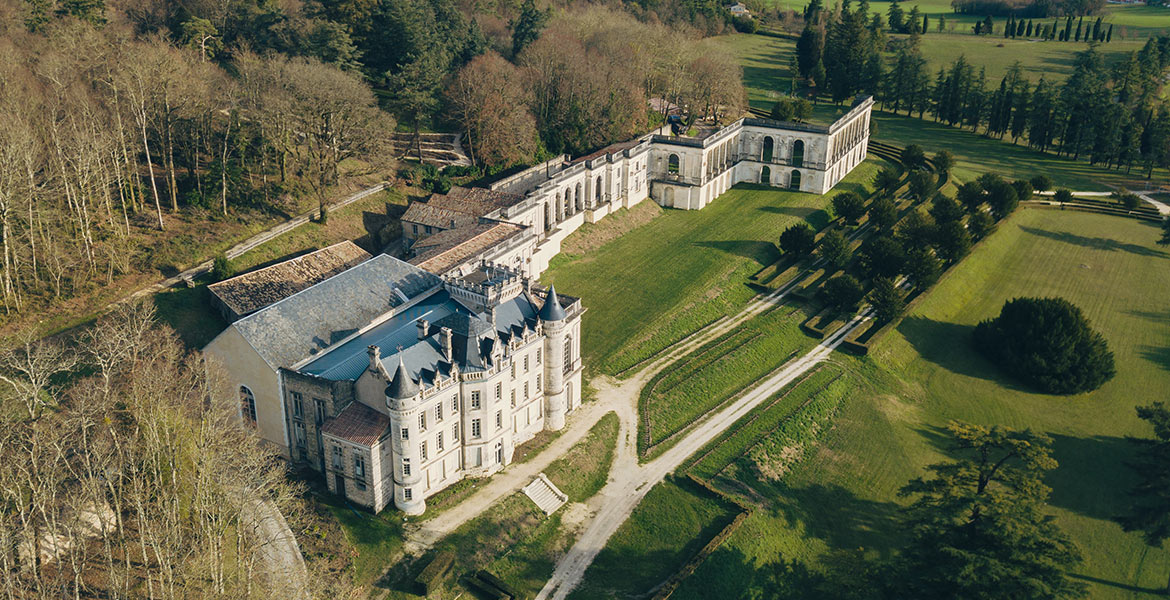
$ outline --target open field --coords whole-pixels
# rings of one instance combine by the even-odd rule
[[[574,600],[595,600],[639,597],[664,580],[689,559],[734,518],[739,509],[734,505],[717,498],[688,480],[665,480],[652,489],[612,537],[587,571],[583,582],[569,597]]]
[[[614,374],[632,366],[714,320],[737,311],[756,294],[746,284],[750,275],[779,258],[776,240],[785,227],[804,220],[818,229],[828,222],[828,197],[740,184],[700,211],[670,210],[604,245],[604,251],[583,255],[560,254],[543,276],[545,283],[555,283],[562,293],[582,297],[590,312],[584,323],[583,343],[584,361],[590,371]],[[875,158],[860,164],[834,191],[857,189],[871,181],[881,162]],[[627,216],[618,214],[596,225],[586,225],[573,236],[590,236],[595,228],[620,227]]]
[[[999,225],[999,230],[956,267],[863,359],[839,358],[852,388],[832,427],[810,457],[777,482],[736,465],[735,476],[769,507],[755,512],[676,594],[675,598],[734,597],[760,592],[766,597],[809,597],[807,569],[820,570],[827,553],[860,552],[870,556],[886,555],[898,546],[898,489],[925,466],[945,459],[947,448],[940,429],[951,419],[1039,430],[1054,438],[1054,456],[1061,466],[1048,476],[1053,515],[1079,546],[1086,560],[1074,573],[1090,585],[1090,598],[1152,598],[1164,587],[1170,564],[1170,551],[1149,549],[1136,534],[1124,534],[1111,518],[1123,511],[1132,476],[1125,465],[1134,453],[1126,435],[1149,436],[1148,426],[1136,418],[1133,407],[1158,399],[1160,390],[1170,389],[1170,271],[1170,255],[1156,246],[1157,228],[1131,219],[1051,210],[1022,210]],[[975,324],[998,313],[1003,301],[1020,295],[1065,297],[1082,308],[1093,325],[1105,335],[1117,360],[1118,376],[1095,392],[1066,397],[1035,394],[1008,380],[972,350],[968,337]]]
[[[1075,54],[1088,48],[1086,43],[1039,42],[1022,39],[1004,39],[1001,35],[981,36],[962,34],[932,34],[921,37],[921,54],[926,58],[932,82],[939,68],[950,66],[961,54],[974,66],[977,75],[981,67],[986,69],[987,84],[989,88],[996,87],[1008,69],[1017,61],[1021,64],[1024,75],[1034,83],[1043,76],[1049,81],[1062,81],[1073,72]],[[1145,40],[1123,41],[1115,39],[1111,43],[1098,45],[1098,49],[1106,65],[1111,65],[1121,60],[1131,52],[1140,50]]]

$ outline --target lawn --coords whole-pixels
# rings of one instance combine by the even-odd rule
[[[888,554],[897,544],[898,489],[927,465],[945,459],[946,445],[940,429],[952,419],[1038,430],[1054,438],[1054,458],[1061,464],[1046,480],[1053,489],[1050,504],[1058,522],[1079,546],[1086,560],[1073,574],[1089,584],[1091,598],[1155,598],[1164,585],[1170,565],[1170,551],[1147,548],[1138,535],[1124,533],[1110,518],[1122,512],[1133,476],[1125,465],[1134,454],[1126,436],[1151,434],[1133,408],[1160,398],[1170,384],[1170,256],[1156,246],[1157,228],[1134,220],[1076,212],[1032,209],[1018,212],[955,268],[863,359],[841,358],[853,387],[831,429],[810,457],[777,482],[739,474],[761,497],[770,498],[771,510],[757,510],[675,597],[736,597],[749,591],[774,590],[771,574],[782,573],[798,598],[805,569],[818,569],[826,551]],[[1082,308],[1093,325],[1104,334],[1117,360],[1118,376],[1095,392],[1061,398],[1033,393],[1008,380],[970,348],[969,337],[975,324],[998,313],[1005,300],[1022,295],[1065,297]]]
[[[594,426],[586,437],[576,444],[573,448],[551,464],[544,471],[547,477],[563,492],[568,496],[570,502],[583,502],[598,492],[606,483],[614,455],[619,426],[619,419],[616,413],[610,412],[601,418]]]
[[[712,495],[687,479],[663,481],[654,487],[610,539],[587,570],[580,586],[569,597],[575,600],[590,600],[641,597],[668,577],[695,554],[713,537],[734,518],[739,511],[737,507]]]
[[[644,428],[639,437],[639,451],[644,453],[688,428],[692,424],[783,364],[794,355],[813,345],[814,341],[801,331],[800,324],[810,315],[798,306],[786,304],[747,322],[674,363],[660,373],[643,388],[639,401],[639,410]]]
[[[700,211],[668,210],[583,255],[561,252],[544,275],[544,283],[555,283],[559,292],[581,297],[590,311],[583,323],[583,349],[586,367],[591,371],[617,375],[722,316],[738,312],[756,293],[746,285],[750,275],[780,258],[775,240],[786,227],[803,220],[818,229],[827,224],[829,197],[740,184]],[[859,188],[870,181],[882,162],[871,158],[857,167],[833,192]],[[569,237],[601,236],[599,230],[624,227],[623,220],[636,217],[633,211],[582,228]]]

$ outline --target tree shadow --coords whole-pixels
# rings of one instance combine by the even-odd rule
[[[762,206],[757,208],[759,211],[796,217],[803,220],[808,220],[817,213],[822,211],[819,209],[807,207],[795,206]]]
[[[1031,227],[1021,226],[1020,230],[1033,235],[1088,248],[1110,251],[1120,251],[1143,256],[1163,258],[1168,256],[1166,252],[1135,244],[1120,242],[1110,238],[1082,236],[1068,232],[1057,232]]]
[[[1124,312],[1128,315],[1140,318],[1154,323],[1163,324],[1170,324],[1170,311],[1161,312],[1132,310],[1127,310]]]
[[[682,598],[707,598],[714,597],[734,599],[765,598],[776,600],[804,600],[816,598],[840,598],[833,584],[836,578],[834,572],[824,573],[811,569],[804,561],[790,560],[780,557],[773,561],[762,561],[758,563],[738,549],[724,545],[710,555],[694,573],[680,584],[675,596]]]
[[[954,373],[970,377],[994,381],[1012,389],[1017,389],[1015,385],[1004,381],[1001,375],[993,365],[973,350],[972,339],[974,326],[942,322],[920,316],[907,316],[898,324],[897,329],[922,358]]]
[[[1052,440],[1052,456],[1059,466],[1045,474],[1044,481],[1052,490],[1048,504],[1094,519],[1111,520],[1124,513],[1128,504],[1128,492],[1136,482],[1135,475],[1129,465],[1136,457],[1137,446],[1126,438],[1110,436],[1079,437],[1048,433]],[[957,451],[954,439],[944,427],[930,425],[915,429],[930,445],[952,460],[969,455]]]
[[[705,241],[693,242],[691,245],[714,249],[756,261],[762,265],[770,265],[781,258],[781,253],[774,243],[756,240],[721,240],[717,241]]]
[[[1163,369],[1170,370],[1170,347],[1161,347],[1148,345],[1144,345],[1138,350],[1143,358],[1158,365]]]
[[[1144,594],[1150,594],[1159,597],[1164,597],[1165,593],[1165,588],[1149,588],[1143,587],[1111,581],[1087,575],[1073,573],[1069,573],[1069,577],[1082,581],[1095,583],[1122,590]]]
[[[802,523],[806,535],[824,540],[833,549],[864,549],[877,552],[883,558],[889,557],[900,544],[901,533],[898,526],[901,507],[897,503],[876,501],[860,498],[851,491],[838,485],[813,484],[805,487],[790,487],[781,482],[774,484],[756,483],[757,489],[772,488],[764,490],[765,495],[777,498],[771,510],[792,523]]]

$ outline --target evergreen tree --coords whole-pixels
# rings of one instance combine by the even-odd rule
[[[1010,38],[1014,36],[1015,29],[1014,24],[1014,17],[1010,16],[1004,30],[1004,38],[1006,39]]]
[[[835,195],[831,201],[834,214],[842,218],[847,225],[855,225],[861,216],[865,214],[865,207],[864,202],[860,196],[855,192],[849,191],[844,191]]]
[[[983,210],[979,210],[969,216],[967,224],[967,229],[970,233],[971,237],[977,240],[983,239],[993,230],[994,223],[989,213]]]
[[[922,22],[921,31],[924,34],[929,32],[929,14],[923,14],[923,18]]]
[[[797,63],[800,75],[805,78],[810,78],[817,63],[821,61],[824,48],[824,35],[821,29],[810,22],[806,25],[796,43],[796,51]]]
[[[901,245],[890,236],[882,235],[870,240],[860,251],[860,260],[862,268],[868,277],[884,277],[895,278],[903,271],[905,263],[905,254]]]
[[[936,235],[938,228],[953,222],[961,222],[964,213],[961,207],[954,200],[947,196],[940,194],[934,201],[929,211],[929,213],[936,223]]]
[[[1158,242],[1159,245],[1170,245],[1170,217],[1165,217],[1162,222],[1162,234]]]
[[[514,57],[519,56],[523,49],[538,39],[552,13],[548,10],[542,11],[537,9],[533,0],[525,0],[521,6],[519,17],[509,23],[512,32],[512,51]]]
[[[940,34],[945,31],[946,24],[946,20],[944,15],[939,15],[938,19],[937,30]]]
[[[1157,401],[1150,405],[1137,408],[1138,417],[1146,422],[1153,428],[1153,439],[1130,438],[1138,447],[1138,460],[1132,464],[1140,480],[1128,494],[1133,503],[1126,515],[1118,519],[1124,530],[1141,532],[1147,544],[1155,548],[1162,547],[1165,541],[1170,538],[1170,407],[1165,402]],[[1170,580],[1166,589],[1170,593]]]
[[[897,0],[892,0],[887,10],[887,22],[891,32],[896,33],[900,33],[904,32],[905,21],[904,12]]]
[[[815,23],[819,21],[820,14],[823,10],[823,5],[822,0],[811,0],[808,5],[806,5],[804,12],[804,18],[807,23]]]
[[[930,477],[914,479],[901,489],[900,495],[915,498],[906,512],[903,528],[911,540],[898,557],[892,578],[900,588],[895,597],[952,600],[966,598],[1028,598],[1040,600],[1059,600],[1078,597],[1084,593],[1084,584],[1072,580],[1067,572],[1081,561],[1076,548],[1047,512],[1046,501],[1051,490],[1044,482],[1045,474],[1058,466],[1051,456],[1051,439],[1042,434],[999,427],[990,428],[952,421],[946,428],[953,442],[952,461],[929,466]]]
[[[1025,31],[1025,36],[1029,38],[1033,37],[1033,21],[1028,19],[1027,24]]]
[[[874,199],[868,209],[869,223],[878,230],[885,232],[891,230],[897,221],[897,210],[893,202],[887,197],[883,196]]]
[[[1111,42],[1113,30],[1113,26],[1112,22],[1109,26],[1105,39],[1106,43],[1107,43]]]
[[[920,20],[921,14],[918,6],[914,4],[905,20],[905,25],[904,25],[906,33],[913,35],[923,33],[919,28],[921,23]]]
[[[1073,18],[1072,16],[1068,16],[1063,32],[1063,36],[1061,41],[1068,41],[1071,35]]]
[[[799,260],[807,256],[813,251],[815,244],[815,232],[806,224],[802,223],[798,223],[785,230],[779,237],[779,246],[785,256],[788,256]]]
[[[939,222],[936,246],[940,257],[951,263],[957,262],[969,252],[972,242],[971,235],[960,219],[944,222]]]
[[[1015,37],[1026,36],[1025,22],[1021,20],[1017,23],[1016,28]],[[1030,21],[1028,23],[1030,26]]]
[[[833,272],[843,269],[848,263],[851,256],[850,244],[843,234],[834,227],[823,236],[816,249],[816,256],[825,262],[826,271]]]
[[[1102,37],[1102,26],[1102,17],[1098,17],[1095,22],[1093,26],[1092,33],[1092,41],[1101,41]]]
[[[987,35],[994,35],[994,25],[991,16],[987,15],[983,22],[983,33]]]
[[[907,276],[913,283],[916,290],[924,291],[937,282],[941,272],[942,266],[939,260],[927,245],[912,250],[907,253],[905,272]]]
[[[873,287],[867,298],[870,305],[874,309],[874,314],[879,323],[888,323],[900,316],[905,309],[905,302],[900,291],[896,287],[892,279],[885,277],[880,277],[874,280]]]
[[[821,294],[829,306],[841,313],[847,313],[851,314],[857,310],[857,306],[864,296],[864,291],[857,279],[847,274],[834,276],[822,286]]]
[[[1075,32],[1074,41],[1079,42],[1081,38],[1083,26],[1083,17],[1080,17],[1077,23],[1077,26]]]

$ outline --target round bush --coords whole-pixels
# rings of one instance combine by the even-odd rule
[[[1006,372],[1045,393],[1068,394],[1090,391],[1098,388],[1115,375],[1114,358],[1101,334],[1093,330],[1078,307],[1061,298],[1017,298],[1005,303],[998,318],[983,321],[974,330],[974,344],[979,352]]]

